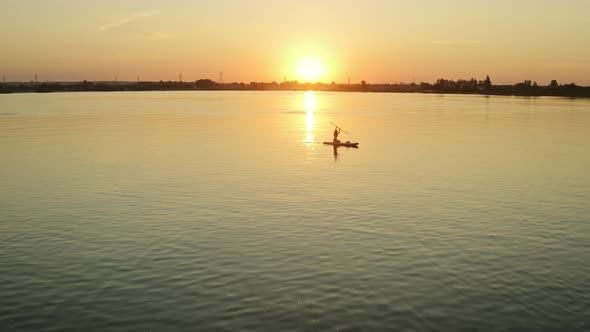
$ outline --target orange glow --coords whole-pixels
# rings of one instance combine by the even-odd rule
[[[224,72],[224,82],[268,82],[295,81],[313,83],[359,83],[363,80],[372,84],[387,83],[434,82],[438,79],[483,79],[489,74],[494,84],[512,84],[526,80],[536,81],[540,85],[547,85],[553,80],[566,84],[590,85],[590,46],[585,37],[590,34],[587,16],[589,1],[571,0],[566,7],[558,1],[396,1],[353,2],[344,6],[335,1],[267,1],[268,5],[254,5],[248,1],[208,1],[205,11],[201,1],[176,0],[163,2],[153,1],[119,0],[114,7],[110,2],[63,0],[69,10],[59,10],[52,1],[11,1],[10,11],[0,19],[0,38],[4,46],[0,60],[0,80],[30,82],[37,73],[40,81],[115,81],[135,81],[138,75],[142,81],[176,81],[181,71],[184,81],[219,78],[219,72]],[[520,38],[537,33],[538,26],[546,27],[542,38]],[[485,11],[485,23],[477,18]],[[529,7],[532,2],[535,6],[534,16]]]
[[[325,67],[322,62],[315,58],[306,58],[300,61],[298,65],[297,64],[296,74],[299,80],[303,82],[315,82],[320,81],[325,73]]]

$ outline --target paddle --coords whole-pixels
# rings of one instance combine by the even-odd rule
[[[328,122],[330,123],[335,126],[335,127],[341,129],[339,130],[345,133],[350,135],[351,134],[345,131],[341,128],[332,122]]]

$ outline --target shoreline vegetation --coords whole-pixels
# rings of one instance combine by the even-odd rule
[[[460,94],[531,96],[584,97],[590,97],[590,87],[579,86],[573,83],[567,84],[559,84],[554,79],[548,86],[542,86],[528,80],[512,85],[493,85],[488,75],[484,80],[477,80],[473,78],[469,80],[456,80],[439,79],[434,83],[423,82],[419,83],[372,84],[362,81],[358,84],[322,83],[301,83],[297,81],[272,82],[228,83],[221,83],[208,79],[202,79],[187,82],[181,81],[94,81],[66,82],[8,82],[0,83],[0,94],[15,93],[85,92],[134,91],[197,91],[201,90],[218,91],[302,91],[310,90],[319,91],[352,92],[376,92],[409,93]]]

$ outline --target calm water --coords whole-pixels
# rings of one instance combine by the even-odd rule
[[[161,331],[180,330],[275,331],[364,330],[425,331],[590,330],[590,100],[439,95],[284,92],[139,92],[0,95],[0,331],[48,330]],[[341,134],[341,139],[360,142],[359,149],[341,148],[336,151],[320,142],[332,139],[331,121],[339,124],[351,135]]]

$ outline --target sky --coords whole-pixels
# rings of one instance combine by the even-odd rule
[[[324,82],[357,83],[363,80],[370,83],[433,82],[438,78],[455,79],[484,78],[488,74],[494,84],[514,84],[528,79],[545,85],[555,78],[560,83],[574,82],[580,85],[590,85],[590,0],[445,0],[373,0],[357,1],[323,0],[274,1],[270,0],[103,0],[99,1],[65,0],[0,0],[0,74],[8,81],[31,81],[37,73],[40,81],[124,80],[178,80],[180,73],[184,81],[206,78],[218,81],[223,71],[223,82],[309,80],[301,72],[301,63],[311,62],[322,68],[313,79]]]

